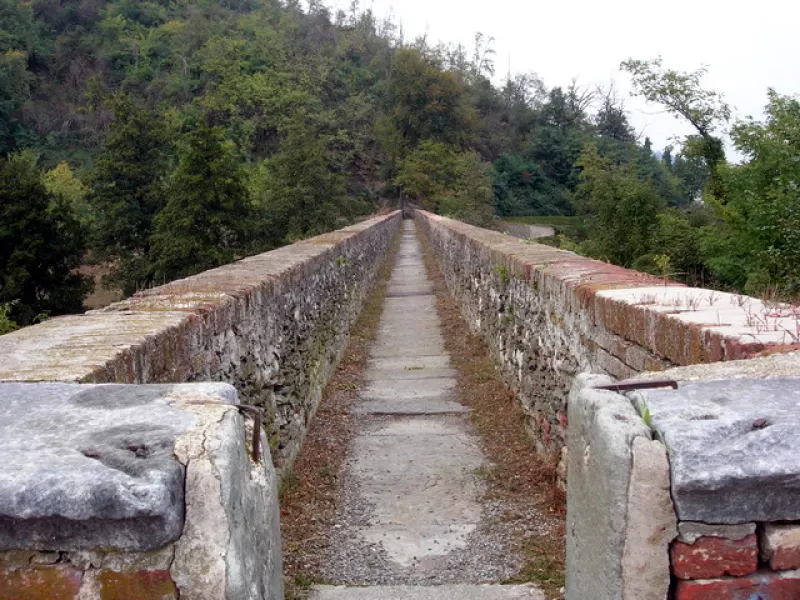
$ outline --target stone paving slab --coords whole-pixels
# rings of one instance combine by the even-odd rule
[[[353,411],[357,414],[388,415],[432,415],[469,413],[471,411],[456,401],[443,398],[431,398],[433,399],[401,400],[370,400],[360,402]]]
[[[450,369],[450,363],[449,356],[443,353],[441,354],[432,355],[386,358],[370,358],[367,363],[368,370],[380,370],[386,374],[401,371],[408,371],[413,374],[435,369]]]
[[[396,369],[383,369],[378,373],[368,368],[368,378],[377,381],[402,381],[423,379],[453,378],[458,374],[453,368],[430,368],[425,366],[424,361],[415,361],[410,358],[407,365]]]
[[[376,379],[381,376],[380,372],[368,372],[367,379],[373,379],[358,395],[364,400],[408,400],[434,398],[447,396],[454,390],[456,383],[452,377],[405,380],[400,383],[395,380]]]
[[[402,565],[409,566],[428,556],[440,556],[465,545],[467,535],[475,529],[480,518],[481,508],[478,499],[483,485],[474,472],[485,464],[481,452],[474,441],[466,434],[464,425],[460,418],[444,417],[417,417],[370,424],[354,443],[354,459],[350,466],[356,478],[362,495],[373,507],[368,524],[358,529],[360,534],[368,543],[381,543],[391,558]]]
[[[422,586],[385,586],[362,588],[338,586],[318,586],[313,589],[311,600],[545,600],[544,594],[532,585],[498,585],[484,584],[482,585],[447,585],[426,587]]]

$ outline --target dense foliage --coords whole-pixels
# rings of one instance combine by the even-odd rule
[[[102,263],[111,271],[106,283],[129,292],[344,225],[406,197],[427,208],[481,225],[516,215],[580,216],[587,225],[556,241],[597,257],[696,281],[750,289],[776,284],[786,289],[798,287],[796,158],[798,153],[797,101],[772,94],[767,123],[748,121],[733,128],[733,139],[747,161],[728,166],[718,132],[731,113],[720,97],[699,87],[702,71],[685,74],[664,69],[660,61],[624,63],[640,94],[693,124],[698,134],[658,153],[630,127],[623,104],[612,89],[596,90],[577,84],[549,89],[534,73],[510,75],[502,86],[495,86],[492,41],[478,34],[472,49],[404,40],[397,26],[353,5],[335,14],[317,0],[302,8],[298,0],[0,0],[0,147],[3,205],[0,322],[30,323],[38,314],[76,311],[88,285],[74,272],[81,260]],[[20,266],[39,250],[40,267]]]

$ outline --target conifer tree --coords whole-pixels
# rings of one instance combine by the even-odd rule
[[[154,231],[150,241],[150,256],[152,263],[152,275],[155,281],[172,280],[206,270],[230,262],[245,252],[249,237],[251,211],[244,174],[232,143],[226,140],[220,128],[203,125],[189,134],[187,147],[180,158],[180,164],[169,180],[166,187],[167,204],[155,219]]]
[[[103,150],[98,159],[91,183],[90,202],[97,218],[93,243],[96,258],[114,264],[109,282],[121,286],[126,295],[133,293],[146,279],[148,269],[146,259],[155,216],[164,206],[163,182],[168,168],[166,153],[167,143],[164,126],[157,115],[137,104],[128,96],[121,94],[110,101],[115,117]]]
[[[0,277],[0,305],[7,305],[4,316],[22,326],[32,323],[41,314],[62,314],[81,311],[83,298],[90,290],[91,284],[86,278],[76,273],[86,248],[84,231],[65,199],[52,196],[43,185],[41,175],[36,165],[36,156],[30,153],[21,153],[0,160]]]

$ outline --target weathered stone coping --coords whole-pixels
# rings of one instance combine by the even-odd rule
[[[571,311],[587,311],[597,326],[612,334],[644,347],[672,364],[685,365],[748,358],[766,350],[786,351],[800,348],[800,309],[765,303],[755,298],[683,286],[641,273],[580,256],[574,253],[543,245],[518,240],[503,234],[475,227],[423,211],[416,211],[428,228],[446,229],[458,243],[486,255],[503,275],[528,282],[543,296],[568,294],[572,303],[564,308]],[[619,358],[620,352],[609,351]],[[655,367],[651,364],[638,371]]]
[[[400,226],[399,211],[332,232],[152,289],[101,310],[53,319],[0,337],[0,381],[104,383],[178,383],[200,381],[220,381],[233,384],[243,402],[265,409],[265,428],[273,461],[282,470],[289,468],[300,447],[323,390],[348,339],[349,330]]]
[[[177,385],[142,386],[0,383],[0,524],[0,551],[19,549],[57,551],[103,548],[138,551],[155,550],[179,538],[183,524],[185,469],[174,456],[176,440],[195,426],[196,416],[175,406],[191,390],[193,402],[203,398],[235,404],[235,391],[228,385],[183,386]]]
[[[217,331],[231,325],[223,320],[226,307],[236,310],[232,318],[240,317],[251,297],[256,294],[271,295],[278,282],[289,283],[298,282],[319,264],[353,249],[372,229],[399,218],[399,212],[370,219],[335,232],[316,237],[138,293],[131,298],[102,309],[53,319],[0,337],[0,381],[50,381],[139,383],[189,381],[204,370],[196,355],[187,354],[174,340],[203,322]]]
[[[652,426],[668,447],[671,466],[672,492],[679,520],[729,524],[800,520],[800,377],[753,380],[682,382],[677,390],[649,390],[636,393],[637,402],[652,414]]]
[[[217,383],[144,386],[8,383],[0,385],[0,598],[156,598],[281,600],[283,596],[277,478],[262,431],[260,459],[251,457],[252,420],[240,416],[235,388]]]

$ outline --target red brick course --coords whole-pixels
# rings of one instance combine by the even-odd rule
[[[177,600],[179,596],[177,588],[168,571],[154,571],[122,572],[104,571],[97,575],[97,580],[100,585],[100,600],[141,600],[151,598],[161,600]]]
[[[763,529],[761,536],[762,557],[770,566],[774,570],[783,570],[800,569],[800,525],[795,524],[787,525],[780,525],[766,524]]]
[[[756,535],[752,534],[740,540],[731,540],[719,537],[706,536],[698,538],[693,545],[678,541],[673,543],[671,550],[674,575],[680,579],[711,579],[728,575],[739,577],[754,573],[758,567],[758,544]]]
[[[15,569],[0,570],[0,600],[74,600],[79,592],[81,586],[83,575],[82,571],[72,568],[60,566],[42,566],[37,568]]]
[[[794,572],[775,572],[768,571],[755,573],[742,578],[733,578],[693,581],[679,581],[676,590],[676,600],[797,600],[800,596],[800,573]]]

